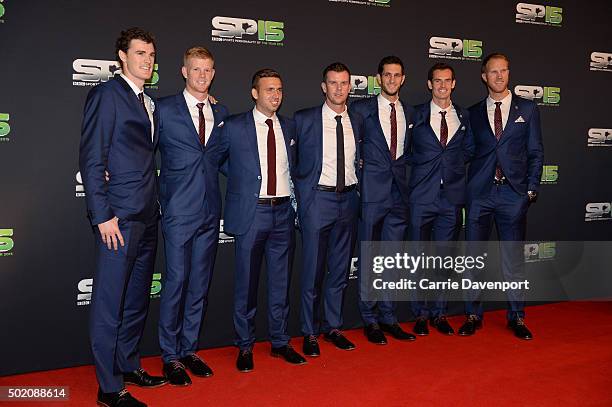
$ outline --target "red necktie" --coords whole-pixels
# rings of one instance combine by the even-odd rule
[[[202,145],[205,145],[205,133],[206,135],[205,126],[205,118],[203,112],[203,108],[205,104],[206,103],[200,103],[196,104],[197,109],[198,107],[199,113],[199,129],[198,127],[199,140]]]
[[[268,176],[267,185],[267,195],[272,196],[276,196],[276,153],[275,136],[273,128],[273,121],[270,119],[268,119],[264,122],[268,125],[267,144],[267,172]]]
[[[501,110],[500,106],[501,106],[502,102],[495,102],[494,122],[495,136],[498,142],[502,136],[503,130]],[[501,168],[498,163],[496,166],[495,177],[498,181],[504,178],[504,176]]]
[[[394,103],[390,103],[391,108],[390,119],[391,134],[390,149],[391,159],[394,160],[396,159],[397,149],[397,123],[396,112]]]
[[[443,116],[441,117],[440,138],[440,142],[443,148],[445,148],[447,144],[448,138],[448,126],[445,117],[447,113],[446,111],[441,111],[439,113]]]

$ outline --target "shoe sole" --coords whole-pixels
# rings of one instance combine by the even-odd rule
[[[244,370],[236,369],[241,373],[248,373],[253,372],[254,369]]]
[[[521,337],[514,335],[517,338],[523,340],[531,340],[534,338],[532,337],[527,337],[529,338]],[[514,330],[509,326],[507,326],[508,329],[512,331]]]
[[[288,363],[292,365],[302,365],[307,363],[308,362],[304,360],[303,362],[295,363],[288,361],[285,359],[284,358],[284,356],[277,354],[275,354],[271,352],[270,355],[270,356],[275,358],[279,358],[283,359]]]
[[[304,353],[303,352],[304,356],[315,358],[316,357],[320,357],[320,353],[318,354],[308,354]]]
[[[130,385],[142,388],[157,388],[167,385],[165,384],[169,384],[169,382],[166,382],[156,385],[147,386],[127,381],[124,381],[124,384],[129,385]]]
[[[332,343],[338,349],[346,351],[351,351],[355,349],[357,348],[355,346],[350,348],[343,348],[339,347],[333,343],[333,340],[325,338],[324,337],[324,341]]]
[[[109,405],[98,400],[96,402],[97,405],[105,407],[110,407]]]

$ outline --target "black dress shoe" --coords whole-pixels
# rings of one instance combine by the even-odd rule
[[[335,329],[325,334],[324,337],[325,340],[333,343],[336,347],[340,349],[349,351],[355,349],[355,345],[351,342],[350,342],[339,330]]]
[[[132,372],[127,373],[123,373],[124,383],[148,388],[154,388],[162,386],[168,383],[168,381],[165,377],[159,376],[152,376],[147,373],[144,369],[140,368]]]
[[[284,358],[288,363],[298,365],[306,363],[306,360],[289,345],[285,345],[280,347],[271,349],[271,356],[280,358]]]
[[[209,377],[213,375],[212,369],[199,357],[195,354],[191,354],[178,360],[196,376],[201,377]]]
[[[308,335],[310,336],[304,336],[303,348],[303,352],[305,356],[316,357],[320,356],[320,349],[318,344],[317,337],[313,335]]]
[[[254,369],[253,354],[251,350],[241,350],[238,354],[236,365],[237,369],[241,372],[249,372]]]
[[[475,315],[469,315],[463,325],[459,328],[458,333],[461,336],[470,336],[474,334],[476,330],[482,328],[482,319]]]
[[[522,318],[518,318],[508,322],[508,327],[513,331],[515,336],[521,339],[528,340],[533,339],[533,336],[529,329],[526,326]]]
[[[453,329],[448,322],[446,316],[440,316],[429,320],[430,324],[434,327],[441,333],[445,335],[451,335],[455,334]]]
[[[416,335],[423,336],[429,335],[429,331],[427,323],[427,319],[424,317],[420,317],[416,319],[413,331]]]
[[[164,375],[169,381],[171,385],[178,386],[189,386],[192,382],[190,378],[185,369],[185,366],[177,360],[168,363],[164,363],[163,367],[163,371]]]
[[[364,332],[369,342],[380,345],[386,345],[387,341],[385,336],[378,324],[373,324],[368,325],[364,327]]]
[[[415,335],[406,332],[402,329],[398,323],[392,324],[385,324],[381,323],[380,326],[381,330],[392,335],[395,339],[402,340],[412,341],[416,339]]]
[[[141,402],[133,397],[126,389],[115,393],[104,393],[100,390],[98,390],[97,400],[97,404],[101,406],[110,407],[148,407],[145,403]]]

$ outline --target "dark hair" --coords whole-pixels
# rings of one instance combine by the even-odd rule
[[[384,70],[384,65],[392,64],[396,64],[401,66],[401,72],[403,76],[404,74],[404,66],[402,61],[399,57],[395,56],[391,55],[393,56],[387,56],[381,59],[378,66],[378,74],[381,76]]]
[[[428,74],[428,81],[430,81],[433,79],[433,75],[434,71],[439,70],[450,70],[452,75],[452,80],[455,80],[455,73],[453,67],[445,63],[436,63],[429,69]]]
[[[278,78],[282,80],[280,74],[276,71],[274,69],[268,68],[258,70],[253,76],[252,79],[252,89],[256,89],[261,78]]]
[[[325,82],[327,73],[331,71],[336,72],[348,72],[348,73],[350,77],[350,71],[348,67],[344,64],[340,62],[334,62],[326,67],[323,71],[323,82]]]
[[[119,37],[116,41],[115,48],[116,46],[116,53],[119,63],[121,60],[119,57],[119,51],[127,52],[129,48],[131,40],[135,39],[144,41],[144,43],[152,44],[156,50],[155,40],[154,36],[149,32],[141,28],[137,27],[133,27],[122,31]]]
[[[484,58],[482,62],[481,69],[481,71],[483,74],[486,70],[486,66],[488,62],[492,59],[504,59],[507,63],[509,69],[510,63],[509,59],[505,54],[499,53],[491,53]]]

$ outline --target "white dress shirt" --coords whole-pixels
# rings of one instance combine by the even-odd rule
[[[289,178],[290,180],[287,151],[281,126],[278,118],[276,114],[269,118],[255,108],[253,110],[253,116],[255,123],[259,159],[261,171],[261,179],[260,198],[281,197],[290,196]],[[264,122],[268,119],[272,119],[275,138],[276,160],[276,195],[267,195],[268,175],[268,161],[267,163],[268,153],[267,145],[268,125]]]
[[[204,101],[200,101],[191,94],[185,89],[183,93],[193,124],[197,133],[199,134],[199,110],[196,104],[204,103],[203,112],[205,120],[205,145],[207,144],[211,134],[214,127],[214,117],[211,105],[207,97]]]
[[[383,97],[381,93],[377,97],[379,118],[385,139],[390,150],[391,147],[391,118],[390,120],[391,110],[390,101]],[[406,126],[405,117],[402,105],[398,98],[394,103],[396,112],[397,130],[397,146],[395,159],[403,155],[404,150]]]
[[[446,119],[448,129],[448,133],[447,146],[451,140],[454,135],[460,126],[460,122],[456,111],[451,103],[447,108],[443,109],[440,107],[432,100],[430,103],[430,124],[439,141],[441,137],[440,131],[441,129],[441,122],[442,118],[441,111],[446,111],[445,119]]]
[[[501,107],[500,105],[502,120],[502,129],[505,129],[508,120],[511,104],[512,97],[512,93],[508,91],[508,95],[501,100]],[[494,103],[498,101],[493,100],[489,95],[486,100],[487,109],[487,113],[490,125],[494,135],[495,134],[494,117],[496,105]]]
[[[322,170],[319,182],[320,185],[331,186],[336,186],[337,180],[337,153],[336,132],[337,122],[335,116],[342,115],[341,121],[343,129],[345,158],[345,186],[349,186],[357,183],[357,178],[355,168],[356,145],[352,127],[346,106],[343,112],[339,114],[335,112],[324,102],[322,109],[323,148],[322,161]]]
[[[141,89],[135,84],[126,76],[122,73],[119,75],[126,81],[138,98],[139,93],[143,93],[145,103],[145,107],[147,111],[151,125],[151,139],[153,142],[154,133],[154,129],[153,114],[155,107],[153,102],[151,98],[145,93],[143,89]]]

